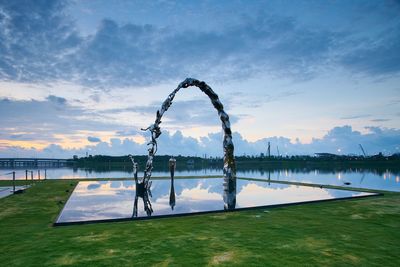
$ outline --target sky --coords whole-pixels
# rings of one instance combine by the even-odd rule
[[[203,80],[210,85],[219,96],[231,121],[236,155],[254,155],[265,153],[269,141],[274,155],[313,154],[319,152],[343,154],[361,154],[360,143],[369,155],[381,152],[385,154],[400,153],[400,2],[392,0],[361,1],[283,1],[128,1],[0,0],[0,157],[54,157],[69,158],[73,155],[98,154],[116,155],[145,154],[149,134],[140,130],[154,122],[156,112],[170,92],[187,77]],[[163,119],[158,154],[223,156],[221,123],[207,96],[195,87],[180,90]]]

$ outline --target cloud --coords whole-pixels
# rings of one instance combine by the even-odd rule
[[[324,63],[335,38],[335,34],[299,28],[293,18],[283,18],[260,13],[255,18],[246,20],[241,25],[216,32],[205,32],[193,30],[177,32],[167,28],[159,28],[149,25],[135,25],[131,24],[119,25],[113,20],[103,20],[97,32],[87,40],[72,61],[78,60],[79,72],[87,75],[79,75],[83,83],[90,85],[102,84],[122,86],[131,84],[136,85],[150,84],[171,79],[181,79],[186,76],[200,76],[207,80],[230,79],[235,79],[252,76],[260,72],[265,72],[303,77],[311,74],[313,67]]]
[[[373,119],[370,121],[375,122],[386,122],[391,120],[389,119],[383,119],[379,118],[377,119]]]
[[[1,1],[0,6],[0,54],[2,55],[0,61],[0,76],[2,80],[9,80],[26,82],[39,81],[45,81],[59,79],[68,79],[70,74],[68,63],[65,59],[69,54],[74,53],[81,41],[75,29],[74,25],[69,18],[65,16],[63,10],[67,3],[66,1],[47,1],[40,0],[36,1]]]
[[[101,142],[101,139],[97,137],[88,136],[87,139],[88,141],[92,143],[96,143]]]
[[[341,117],[340,119],[349,120],[363,118],[371,117],[373,115],[369,114],[361,114],[359,115],[354,115]]]
[[[375,75],[390,75],[400,72],[400,59],[397,52],[400,48],[400,37],[397,30],[400,23],[385,4],[374,3],[374,10],[379,10],[379,14],[386,14],[392,23],[383,24],[365,36],[366,28],[361,37],[348,29],[329,27],[311,27],[302,22],[302,16],[275,15],[279,13],[266,12],[261,6],[253,6],[233,23],[227,23],[219,27],[203,29],[189,28],[185,29],[128,23],[122,24],[110,19],[103,19],[95,32],[88,36],[81,36],[72,19],[67,16],[65,10],[67,1],[26,1],[22,4],[17,1],[1,1],[0,9],[0,79],[27,82],[36,82],[64,80],[94,87],[110,88],[114,87],[156,84],[165,81],[180,79],[189,76],[201,77],[206,80],[225,80],[246,79],[260,73],[303,79],[312,77],[321,70],[328,70],[336,65],[347,68],[353,71]],[[347,13],[346,22],[353,25],[352,15]],[[346,10],[346,5],[338,5],[338,10]]]
[[[345,154],[361,154],[358,144],[362,144],[368,155],[376,154],[380,152],[385,154],[400,153],[400,130],[376,127],[367,127],[368,133],[363,133],[353,130],[351,126],[346,125],[331,129],[324,137],[313,139],[311,143],[304,144],[299,142],[292,142],[289,138],[281,137],[272,137],[264,138],[254,142],[249,141],[244,138],[238,133],[233,133],[233,139],[235,147],[235,155],[258,155],[262,153],[266,154],[268,141],[271,145],[271,155],[277,155],[277,146],[281,155],[292,155],[307,154],[312,155],[318,152],[323,152]],[[93,145],[89,145],[83,148],[77,149],[67,149],[53,143],[41,151],[34,148],[28,149],[16,146],[10,147],[5,147],[0,144],[0,152],[3,157],[12,156],[31,156],[33,155],[55,157],[72,157],[73,154],[84,156],[86,152],[93,154],[119,155],[136,154],[142,155],[146,154],[147,148],[146,144],[140,144],[129,138],[111,138],[108,143],[103,141]],[[223,156],[222,139],[222,133],[211,133],[199,140],[189,137],[183,136],[179,130],[173,134],[163,130],[163,134],[159,138],[157,155],[194,155],[201,156],[205,154],[209,156]]]
[[[162,103],[153,103],[147,106],[140,106],[132,108],[124,108],[100,110],[88,109],[82,105],[76,106],[64,98],[54,95],[50,95],[42,100],[18,100],[6,98],[0,99],[0,140],[8,140],[12,143],[18,141],[35,141],[34,144],[45,143],[81,142],[85,139],[92,143],[99,143],[104,148],[108,146],[102,139],[102,132],[108,136],[123,137],[137,137],[147,135],[139,129],[148,125],[155,119],[155,113],[160,107]],[[163,118],[162,130],[173,130],[209,126],[218,127],[221,123],[216,112],[208,99],[206,98],[186,101],[175,101]],[[145,116],[151,118],[147,121],[136,119],[137,126],[133,125],[128,128],[125,120],[115,118],[124,118],[128,112],[134,113],[136,118]],[[232,123],[237,122],[240,117],[231,114],[230,119]],[[178,137],[174,137],[174,141],[167,139],[163,141],[173,144]],[[188,142],[193,143],[195,139],[185,139],[184,144]],[[178,149],[173,152],[179,153]]]
[[[312,143],[308,147],[316,151],[337,153],[339,148],[342,154],[357,153],[358,155],[357,145],[362,144],[370,154],[375,154],[380,152],[391,153],[399,152],[400,144],[400,129],[392,129],[376,127],[365,127],[370,132],[364,135],[358,131],[354,131],[351,126],[348,126],[336,127],[331,130],[321,139],[314,139]]]
[[[398,30],[400,23],[397,23],[397,25],[393,25],[393,29],[388,30],[380,36],[378,40],[370,39],[363,39],[367,46],[357,49],[355,49],[339,60],[346,67],[356,72],[358,72],[375,75],[388,75],[398,73],[400,69],[400,54],[397,52],[400,51],[400,34]],[[356,41],[360,42],[361,40]]]
[[[216,111],[206,96],[204,99],[200,99],[181,101],[174,101],[169,109],[164,115],[162,121],[165,122],[161,125],[162,129],[164,126],[171,127],[175,129],[202,126],[215,126],[221,123]],[[100,112],[103,114],[116,114],[126,112],[132,112],[144,116],[154,116],[155,120],[156,111],[160,109],[162,103],[158,102],[154,102],[146,106],[137,106],[130,108],[109,109]],[[240,118],[238,116],[231,114],[230,117],[230,122],[233,123],[237,122]],[[120,132],[119,135],[126,135],[127,132]],[[132,131],[128,131],[129,134]],[[136,133],[135,131],[131,133]]]
[[[67,101],[65,98],[54,96],[56,95],[50,95],[45,99],[56,104],[63,105],[64,105],[68,102]]]
[[[122,136],[122,137],[138,135],[138,134],[142,134],[143,132],[144,131],[140,131],[132,129],[126,129],[122,130],[116,131],[116,136]]]
[[[226,99],[229,107],[239,107],[256,108],[260,107],[265,104],[273,102],[281,101],[293,96],[303,94],[303,91],[287,90],[279,92],[277,89],[277,91],[269,94],[263,94],[259,96],[255,96],[247,93],[248,92],[235,92],[228,95],[230,96]]]
[[[59,142],[61,139],[55,136],[62,135],[74,134],[80,131],[108,131],[112,129],[118,130],[122,126],[111,121],[104,121],[104,116],[99,114],[94,111],[71,105],[64,98],[50,95],[45,100],[15,100],[6,98],[0,99],[0,130],[0,139],[29,140],[42,140],[50,142]]]

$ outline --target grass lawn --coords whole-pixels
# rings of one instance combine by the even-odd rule
[[[151,265],[160,266],[246,265],[259,266],[343,266],[351,265],[368,266],[400,266],[400,193],[387,193],[383,196],[353,200],[346,200],[286,207],[267,210],[266,209],[151,220],[53,227],[52,225],[77,182],[64,180],[48,180],[37,183],[24,193],[0,199],[0,266],[147,266]],[[0,181],[0,186],[11,183]]]

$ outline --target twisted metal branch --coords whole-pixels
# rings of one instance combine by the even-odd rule
[[[150,180],[153,167],[153,159],[157,151],[157,139],[161,134],[160,123],[161,125],[161,118],[171,105],[176,93],[182,88],[186,88],[190,86],[195,86],[197,87],[210,98],[212,104],[217,111],[222,123],[222,128],[224,132],[223,143],[224,158],[223,159],[224,165],[223,169],[225,181],[224,182],[224,199],[226,204],[225,208],[230,209],[234,208],[236,200],[236,167],[234,157],[234,146],[232,140],[232,134],[230,126],[229,116],[224,110],[223,106],[219,99],[217,94],[203,81],[191,78],[188,78],[181,82],[178,86],[167,98],[162,104],[161,109],[157,110],[155,122],[145,129],[141,129],[144,131],[150,131],[151,135],[151,140],[148,144],[148,157],[144,173],[143,181],[146,182]]]

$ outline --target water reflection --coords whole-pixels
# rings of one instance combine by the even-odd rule
[[[126,218],[136,218],[164,216],[203,212],[230,210],[242,208],[246,208],[311,201],[372,195],[370,193],[291,185],[274,183],[250,181],[237,179],[237,193],[229,192],[229,183],[225,189],[224,178],[194,179],[176,179],[172,176],[170,179],[158,180],[153,180],[151,185],[138,180],[110,181],[85,181],[78,184],[64,208],[57,221],[59,223],[91,221]]]
[[[67,222],[72,221],[101,220],[128,218],[132,215],[134,192],[134,181],[94,181],[92,182],[80,182],[75,189],[68,201],[65,205],[57,221],[63,221]]]
[[[174,184],[174,179],[172,176],[171,178],[170,195],[169,200],[169,204],[171,208],[171,210],[175,210],[174,209],[176,203],[176,200]]]
[[[141,179],[141,181],[139,181],[138,176],[138,164],[134,162],[133,163],[133,167],[135,183],[135,196],[133,210],[133,217],[138,217],[138,202],[139,198],[141,198],[143,203],[144,209],[148,217],[153,213],[153,210],[150,199],[152,196],[151,191],[151,187],[152,181],[151,181],[147,179]]]
[[[143,202],[144,209],[148,217],[153,213],[153,209],[152,207],[150,198],[152,197],[151,192],[151,183],[153,182],[145,180],[140,182],[139,183],[137,179],[135,181],[135,196],[133,212],[133,217],[137,217],[138,215],[138,199],[141,198]]]
[[[176,166],[176,160],[173,158],[172,157],[169,161],[170,176],[171,180],[170,193],[169,204],[171,208],[171,210],[173,210],[176,202],[174,184],[174,177]]]
[[[236,205],[236,179],[226,179],[225,177],[223,184],[223,191],[224,209],[226,210],[230,210],[235,209]]]
[[[400,191],[400,178],[399,172],[395,169],[376,169],[344,168],[340,169],[336,168],[321,168],[317,169],[313,168],[264,168],[252,169],[238,169],[237,174],[238,177],[245,177],[258,178],[272,181],[274,180],[333,185],[342,186],[349,182],[351,187],[395,191]],[[65,179],[86,178],[90,179],[101,178],[115,179],[122,178],[130,178],[133,176],[132,169],[121,170],[101,171],[94,169],[83,169],[60,168],[56,169],[51,169],[47,170],[47,179]],[[175,176],[197,176],[201,177],[205,175],[223,175],[220,169],[205,169],[183,170],[175,169]],[[0,172],[0,179],[10,179],[10,177],[1,174],[16,170],[16,179],[25,179],[25,170],[2,169]],[[170,176],[169,170],[165,170],[155,169],[152,173],[153,177],[160,176]],[[340,172],[340,180],[338,177]],[[34,179],[38,178],[35,175]]]

